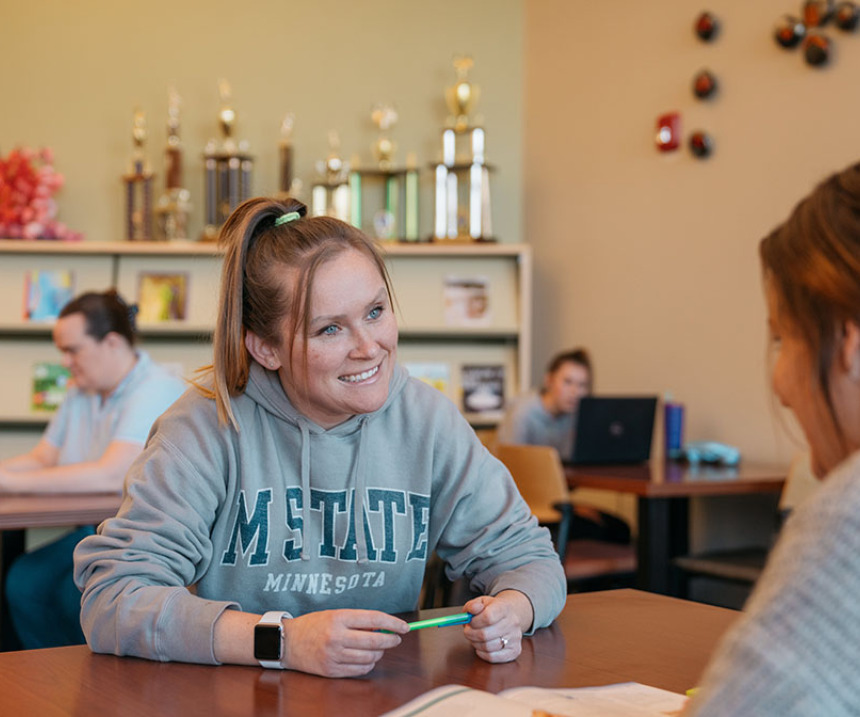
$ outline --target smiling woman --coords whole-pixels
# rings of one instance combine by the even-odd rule
[[[189,392],[156,425],[147,448],[128,474],[126,498],[116,519],[108,522],[76,552],[76,581],[84,591],[81,623],[94,651],[215,664],[229,662],[295,669],[330,676],[364,675],[409,631],[406,623],[390,614],[416,609],[427,561],[434,551],[446,562],[450,579],[466,577],[477,596],[463,607],[473,618],[461,629],[481,659],[504,663],[519,657],[524,633],[548,625],[563,607],[567,587],[547,530],[538,527],[504,466],[489,454],[455,406],[438,391],[411,377],[396,363],[398,333],[389,278],[379,250],[359,229],[329,217],[307,217],[304,204],[259,198],[240,205],[221,230],[226,249],[212,365],[202,375],[196,392]]]
[[[386,284],[377,266],[363,253],[350,249],[334,257],[318,269],[311,294],[308,329],[294,326],[291,317],[284,321],[283,337],[278,345],[271,345],[249,330],[246,336],[246,345],[250,353],[260,364],[277,370],[284,389],[294,407],[323,428],[332,428],[356,414],[377,411],[385,402],[396,359],[397,327]]]

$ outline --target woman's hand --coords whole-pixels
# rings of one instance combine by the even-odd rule
[[[283,663],[286,668],[329,677],[341,677],[360,676],[369,673],[387,650],[401,644],[401,635],[408,632],[407,623],[382,611],[342,609],[314,612],[285,621],[285,647]]]
[[[534,620],[533,608],[529,599],[521,592],[514,590],[506,590],[499,593],[494,597],[481,596],[466,603],[464,610],[474,615],[471,621],[464,629],[465,637],[471,642],[478,656],[489,662],[495,663],[508,662],[516,659],[521,654],[523,633],[529,630]]]

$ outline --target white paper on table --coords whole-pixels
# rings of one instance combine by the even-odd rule
[[[536,688],[532,687],[514,688],[498,693],[501,697],[519,702],[532,709],[537,708],[555,715],[562,715],[574,717],[666,717],[679,714],[687,700],[686,696],[639,683],[629,682],[596,687],[578,688]]]
[[[578,688],[547,688],[525,687],[508,689],[497,695],[459,685],[449,685],[433,689],[382,717],[410,717],[414,715],[445,717],[455,714],[459,717],[532,717],[534,710],[540,710],[553,716],[576,717],[669,717],[680,713],[686,702],[686,696],[649,686],[631,682],[596,687]]]

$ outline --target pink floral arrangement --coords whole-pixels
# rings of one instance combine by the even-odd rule
[[[53,168],[53,153],[48,147],[36,152],[28,148],[13,149],[8,156],[0,159],[0,238],[45,239],[76,241],[84,238],[81,233],[71,231],[63,224],[56,220],[57,204],[53,196],[63,185],[64,177]]]

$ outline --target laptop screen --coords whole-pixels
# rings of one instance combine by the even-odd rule
[[[589,396],[580,400],[575,431],[573,453],[568,462],[574,464],[619,463],[636,463],[647,461],[650,456],[657,400],[656,396],[617,397]]]

